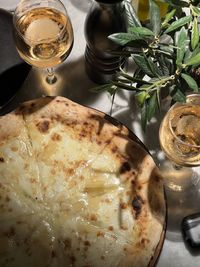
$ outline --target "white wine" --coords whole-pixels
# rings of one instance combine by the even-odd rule
[[[54,9],[50,8],[35,8],[28,11],[19,18],[15,23],[15,34],[16,46],[19,53],[22,58],[28,63],[33,66],[43,68],[47,68],[52,67],[62,62],[69,54],[71,50],[73,43],[73,32],[71,23],[68,17],[67,17],[62,13]]]
[[[167,114],[163,120],[160,129],[160,143],[163,150],[166,154],[168,158],[172,160],[176,164],[184,166],[196,166],[200,165],[200,105],[194,105],[187,103],[189,104],[178,105],[172,108]]]

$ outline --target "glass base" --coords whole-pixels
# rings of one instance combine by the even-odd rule
[[[160,168],[162,177],[163,175],[166,197],[167,203],[168,223],[167,228],[166,239],[170,240],[174,242],[182,242],[183,240],[181,224],[184,217],[195,213],[199,212],[200,192],[200,167],[190,168],[192,167],[184,167],[173,165],[169,160],[164,160]]]
[[[169,161],[165,161],[160,167],[161,173],[164,179],[164,184],[167,190],[171,190],[177,192],[181,192],[186,190],[190,190],[193,188],[191,187],[199,186],[200,188],[200,167],[190,168],[192,167],[184,167],[176,165],[174,165]]]

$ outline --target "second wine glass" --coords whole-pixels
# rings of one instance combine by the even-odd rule
[[[162,149],[171,162],[168,166],[166,170],[168,177],[171,173],[172,178],[168,186],[172,189],[176,191],[182,191],[187,183],[188,185],[191,181],[195,186],[199,181],[199,174],[196,167],[200,165],[200,95],[196,94],[187,96],[186,103],[177,103],[171,107],[165,116],[161,124],[159,133],[160,143]]]
[[[58,0],[22,0],[18,5],[14,13],[13,19],[14,27],[14,33],[17,50],[24,61],[33,66],[39,68],[47,68],[48,74],[46,78],[47,83],[53,84],[58,80],[54,72],[53,67],[54,67],[62,62],[68,57],[73,45],[73,31],[71,22],[64,5]]]

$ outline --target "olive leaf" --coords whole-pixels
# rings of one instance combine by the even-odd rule
[[[164,1],[172,6],[187,7],[188,5],[189,4],[184,1],[178,0],[166,0]]]
[[[159,65],[161,69],[163,75],[169,75],[170,73],[169,67],[163,54],[159,56],[158,59]]]
[[[186,66],[199,65],[200,63],[200,51],[199,53],[189,59],[185,64]]]
[[[198,27],[198,23],[200,8],[200,2],[196,0],[163,0],[161,1],[169,4],[168,12],[164,18],[162,24],[156,0],[150,0],[150,21],[140,23],[134,10],[129,8],[129,14],[127,15],[128,27],[126,33],[114,33],[108,38],[123,47],[123,50],[114,55],[124,57],[134,66],[134,72],[130,68],[128,72],[122,68],[117,72],[116,79],[111,81],[107,86],[102,86],[97,92],[106,90],[112,97],[112,104],[117,90],[127,90],[135,95],[135,99],[141,109],[141,124],[144,131],[148,124],[160,108],[163,96],[167,97],[172,99],[171,103],[177,102],[185,102],[186,98],[186,93],[193,92],[199,92],[200,82],[199,67],[200,69],[200,35]]]
[[[157,49],[157,50],[159,53],[160,54],[166,55],[167,56],[171,58],[173,58],[174,54],[174,48],[172,47],[169,46],[171,45],[159,44],[159,48],[160,50]]]
[[[150,26],[153,32],[157,35],[160,33],[161,27],[161,23],[160,10],[158,6],[153,0],[149,0],[149,6],[150,12],[149,10],[150,16]]]
[[[156,64],[157,63],[154,63],[151,57],[148,57],[148,58],[145,56],[144,55],[146,62],[146,63],[149,67],[151,70],[151,71],[154,75],[154,76],[158,77],[162,76],[162,72],[161,71]]]
[[[200,42],[195,49],[191,52],[191,57],[193,57],[197,55],[200,51]]]
[[[180,89],[176,86],[175,87],[171,93],[172,98],[175,102],[179,102],[184,103],[186,101],[186,97]]]
[[[198,92],[198,86],[196,81],[190,76],[184,73],[182,73],[181,76],[186,82],[191,90],[195,92]]]
[[[150,67],[147,63],[146,58],[145,59],[143,55],[135,55],[133,56],[134,60],[134,61],[139,68],[150,77],[154,77],[154,73],[152,71]]]
[[[162,23],[162,28],[165,28],[174,16],[176,12],[176,9],[172,9],[169,13],[167,13],[163,22]]]
[[[154,33],[150,30],[148,28],[142,27],[130,27],[129,29],[128,27],[128,32],[134,34],[142,36],[148,36],[146,37],[150,36],[154,36]]]
[[[118,73],[118,76],[123,78],[127,80],[126,81],[128,80],[129,84],[131,82],[135,83],[133,82],[139,82],[137,83],[142,82],[144,84],[149,84],[149,81],[146,81],[142,79],[138,78],[134,76],[132,76],[126,73],[121,71],[121,72]]]
[[[141,108],[141,125],[144,132],[146,131],[147,123],[148,114],[147,111],[148,113],[147,109],[147,105],[146,100]]]
[[[189,24],[187,23],[191,22],[192,18],[192,16],[190,15],[179,19],[171,24],[167,29],[165,32],[165,33],[169,33],[185,25],[185,24]]]
[[[92,92],[97,93],[104,91],[112,92],[113,91],[116,89],[116,86],[113,86],[111,82],[110,84],[107,84],[99,86],[93,87],[91,90]]]
[[[158,110],[157,98],[157,94],[155,91],[152,96],[148,99],[147,116],[147,120],[150,121],[153,117],[155,115],[157,108]]]
[[[140,21],[133,7],[130,2],[126,1],[125,2],[125,9],[126,15],[128,26],[129,27],[133,26],[138,27],[142,26]]]
[[[135,34],[133,33],[114,33],[116,34],[109,35],[108,38],[118,44],[122,46],[123,46],[131,42],[132,41],[137,40],[141,40],[143,37],[136,33]]]
[[[189,41],[187,37],[187,32],[185,28],[186,27],[182,27],[180,31],[176,33],[175,38],[175,43],[177,47],[177,53],[176,62],[177,66],[181,66],[182,64],[185,53],[185,52],[188,48],[188,45]]]
[[[191,44],[192,50],[193,50],[195,49],[199,42],[199,35],[198,24],[197,19],[195,16],[193,23],[192,29]]]
[[[192,6],[192,11],[194,15],[198,17],[199,15],[200,17],[200,6],[199,8],[194,6]]]

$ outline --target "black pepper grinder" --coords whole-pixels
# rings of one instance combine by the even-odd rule
[[[125,9],[124,5],[123,0],[95,0],[92,5],[86,18],[85,25],[85,36],[86,40],[85,61],[86,71],[90,79],[99,84],[103,84],[115,79],[116,71],[119,70],[119,66],[125,64],[119,56],[113,55],[112,51],[118,51],[123,48],[112,41],[108,39],[108,36],[114,33],[126,31],[126,22]]]

